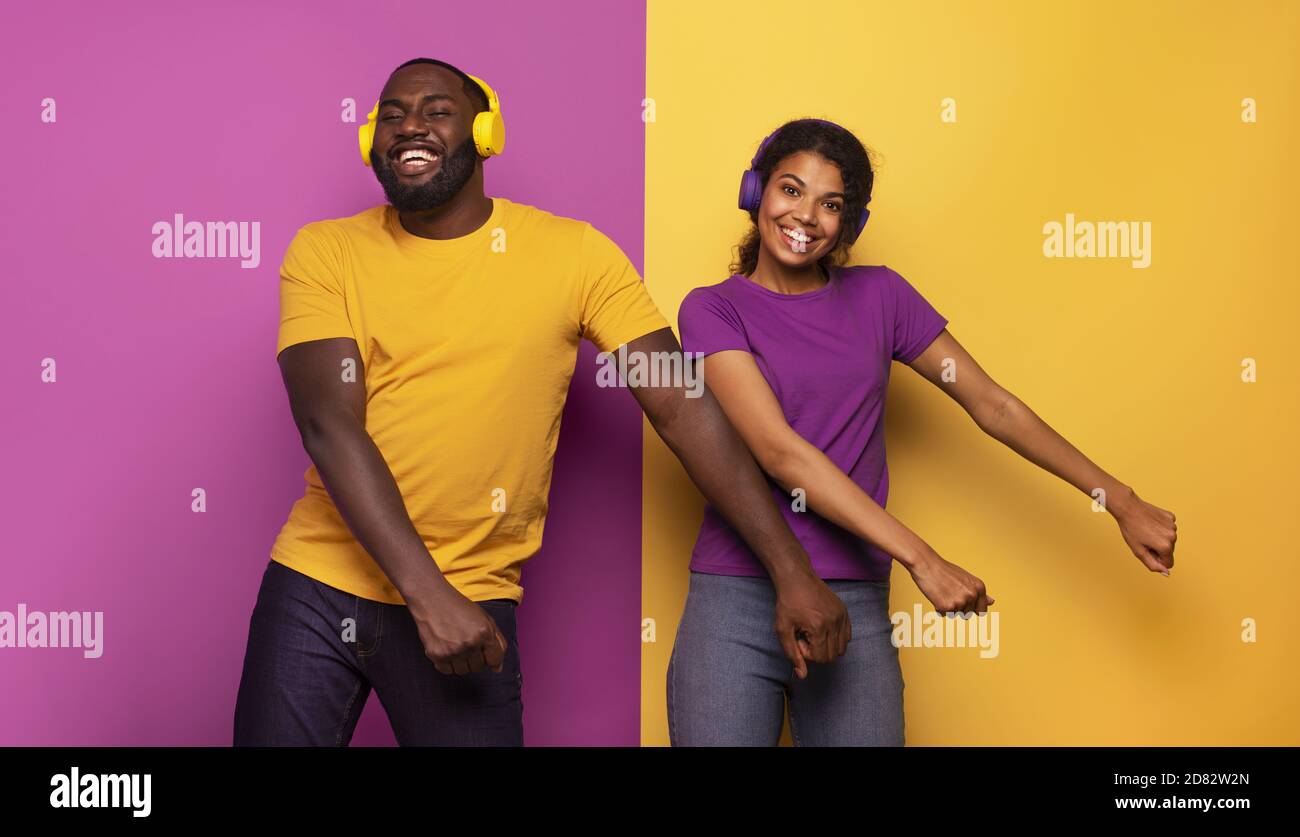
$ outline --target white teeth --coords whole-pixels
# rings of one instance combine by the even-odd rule
[[[806,253],[810,239],[806,234],[799,231],[783,227],[780,227],[782,233],[788,240],[794,252],[799,253]]]
[[[400,162],[407,162],[414,159],[420,159],[429,162],[433,162],[434,158],[433,154],[425,150],[419,149],[413,149],[402,152],[399,158]]]

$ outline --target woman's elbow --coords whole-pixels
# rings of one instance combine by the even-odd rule
[[[984,433],[995,436],[998,430],[1007,420],[1009,414],[1013,412],[1020,403],[1012,393],[999,387],[983,399],[977,409],[972,412],[972,418]]]
[[[757,446],[756,458],[761,468],[775,481],[781,486],[786,487],[797,483],[803,460],[802,453],[797,445],[778,440]]]

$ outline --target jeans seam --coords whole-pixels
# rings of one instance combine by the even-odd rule
[[[670,656],[669,666],[671,671],[668,680],[668,720],[670,740],[670,747],[677,738],[675,719],[675,703],[676,683],[679,666],[674,664],[678,643],[685,631],[687,619],[689,614],[690,596],[690,582],[696,577],[693,575],[688,578],[688,590],[681,617],[679,618],[678,627],[674,641],[674,646]]]
[[[343,742],[343,735],[348,723],[351,714],[351,710],[362,687],[362,681],[358,678],[356,686],[345,708],[344,716],[339,726],[336,736],[336,746],[342,746]]]
[[[357,645],[357,653],[359,658],[372,657],[378,652],[382,641],[383,631],[383,614],[385,606],[381,603],[376,603],[376,635],[374,644],[368,648],[363,648],[361,640],[362,633],[360,629],[360,611],[362,599],[356,596],[355,609],[358,641]]]
[[[512,632],[513,636],[511,643],[511,648],[506,651],[508,656],[512,650],[515,656],[516,678],[516,700],[518,704],[518,710],[521,725],[524,711],[523,690],[522,657],[518,639],[518,603],[513,602],[507,608],[515,627]]]
[[[674,718],[674,700],[675,684],[677,673],[677,668],[673,664],[673,657],[676,652],[675,646],[673,651],[670,655],[670,675],[668,679],[668,721],[670,741],[670,747],[677,739]]]
[[[515,653],[516,661],[516,676],[519,692],[519,699],[521,714],[523,707],[522,695],[523,687],[522,664],[522,654],[519,646],[517,624],[517,604],[514,613],[516,620],[516,628],[514,635],[513,649]]]
[[[369,652],[372,656],[378,652],[382,643],[384,624],[384,612],[387,608],[386,604],[381,603],[376,605],[377,609],[377,633],[374,647]]]
[[[353,620],[355,635],[355,655],[360,668],[365,671],[366,658],[369,653],[364,649],[360,613],[360,597],[354,596]]]

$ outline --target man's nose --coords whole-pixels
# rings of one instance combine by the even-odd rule
[[[405,115],[399,122],[397,126],[397,133],[402,136],[411,136],[427,134],[430,129],[429,120],[421,113],[417,111]]]

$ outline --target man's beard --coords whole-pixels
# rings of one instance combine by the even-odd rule
[[[463,142],[453,153],[444,156],[438,171],[420,185],[407,185],[396,175],[388,158],[382,157],[372,148],[370,157],[373,169],[390,203],[400,212],[417,212],[438,208],[455,196],[473,176],[478,156],[472,137]]]

